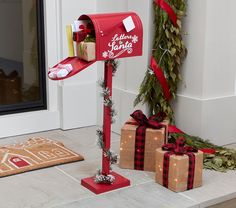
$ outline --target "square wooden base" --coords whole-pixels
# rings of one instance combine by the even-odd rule
[[[130,180],[114,172],[110,173],[112,175],[115,177],[115,182],[112,184],[98,184],[94,182],[94,177],[85,178],[81,180],[81,185],[82,185],[88,189],[96,194],[99,194],[113,190],[121,188],[128,186],[130,186]]]

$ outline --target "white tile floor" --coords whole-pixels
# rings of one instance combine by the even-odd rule
[[[75,163],[67,164],[8,177],[0,178],[0,207],[3,208],[102,208],[106,207],[115,208],[139,208],[143,207],[152,208],[192,208],[205,207],[234,198],[236,198],[236,172],[221,173],[208,171],[204,171],[204,176],[203,186],[199,188],[181,193],[175,193],[164,188],[154,182],[154,173],[121,169],[117,166],[114,167],[115,171],[131,180],[131,186],[127,188],[122,189],[100,195],[96,195],[80,185],[81,178],[92,176],[100,166],[101,153],[96,144],[96,127],[85,128],[66,131],[57,130],[9,138],[0,139],[0,145],[22,141],[34,136],[40,136],[45,137],[63,142],[69,148],[81,154],[85,157],[84,161]],[[112,149],[119,153],[119,135],[112,134]]]

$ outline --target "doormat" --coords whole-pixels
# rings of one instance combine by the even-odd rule
[[[34,137],[36,138],[31,138],[24,142],[11,145],[3,146],[0,147],[0,177],[12,175],[29,171],[44,168],[67,163],[84,160],[83,156],[80,155],[70,150],[63,145],[63,143],[44,138],[38,137]]]

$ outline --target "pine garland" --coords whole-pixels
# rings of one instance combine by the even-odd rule
[[[187,51],[184,44],[182,40],[181,31],[181,19],[185,16],[186,10],[186,0],[165,0],[173,9],[177,15],[177,25],[176,27],[173,25],[166,12],[154,3],[155,23],[156,26],[155,31],[155,36],[153,46],[153,56],[162,70],[168,83],[172,97],[175,98],[176,96],[178,82],[181,80],[180,69],[182,63],[186,55]],[[170,104],[165,98],[160,84],[151,69],[148,69],[146,73],[145,77],[140,87],[139,93],[134,103],[136,105],[139,103],[146,103],[150,110],[150,114],[154,115],[160,112],[164,112],[166,114],[170,121],[173,121],[174,114],[172,108]]]
[[[100,80],[99,83],[100,87],[101,85],[102,91],[101,96],[103,97],[104,101],[104,105],[110,108],[110,110],[111,122],[114,123],[115,121],[114,117],[117,115],[116,111],[114,107],[114,103],[110,95],[110,91],[106,86],[104,80]],[[103,156],[108,157],[109,157],[110,163],[110,169],[112,169],[112,165],[117,163],[118,159],[118,155],[109,149],[105,149],[103,137],[104,137],[103,131],[100,129],[98,129],[97,132],[98,139],[97,142],[98,147],[103,151],[105,155]],[[100,183],[109,184],[113,183],[115,179],[114,176],[110,175],[103,175],[100,169],[99,169],[96,174],[94,179],[95,183]],[[108,63],[112,64],[112,73],[114,77],[118,67],[118,61],[114,60],[110,60],[106,62],[110,62]]]
[[[112,175],[103,175],[101,171],[102,170],[98,170],[96,175],[95,178],[95,183],[106,184],[111,184],[115,181],[115,177]]]

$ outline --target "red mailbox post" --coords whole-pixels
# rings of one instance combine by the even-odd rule
[[[92,23],[95,31],[96,45],[96,57],[95,61],[86,62],[76,57],[70,57],[58,63],[55,67],[60,64],[72,64],[73,69],[66,77],[60,78],[50,78],[53,80],[61,80],[73,76],[97,61],[101,61],[137,56],[141,56],[142,54],[143,33],[142,22],[136,13],[132,12],[127,12],[123,13],[112,13],[104,14],[82,15],[78,20],[90,20]],[[112,175],[116,178],[113,184],[99,184],[94,182],[94,177],[82,179],[81,184],[90,190],[97,194],[120,188],[130,185],[130,181],[122,176],[110,170],[110,162],[109,157],[105,156],[103,151],[102,162],[102,174],[107,175]],[[110,107],[104,105],[103,124],[103,139],[105,149],[110,149],[111,122],[110,111]],[[105,87],[109,89],[110,95],[112,97],[112,66],[109,62],[105,62],[104,73]]]

